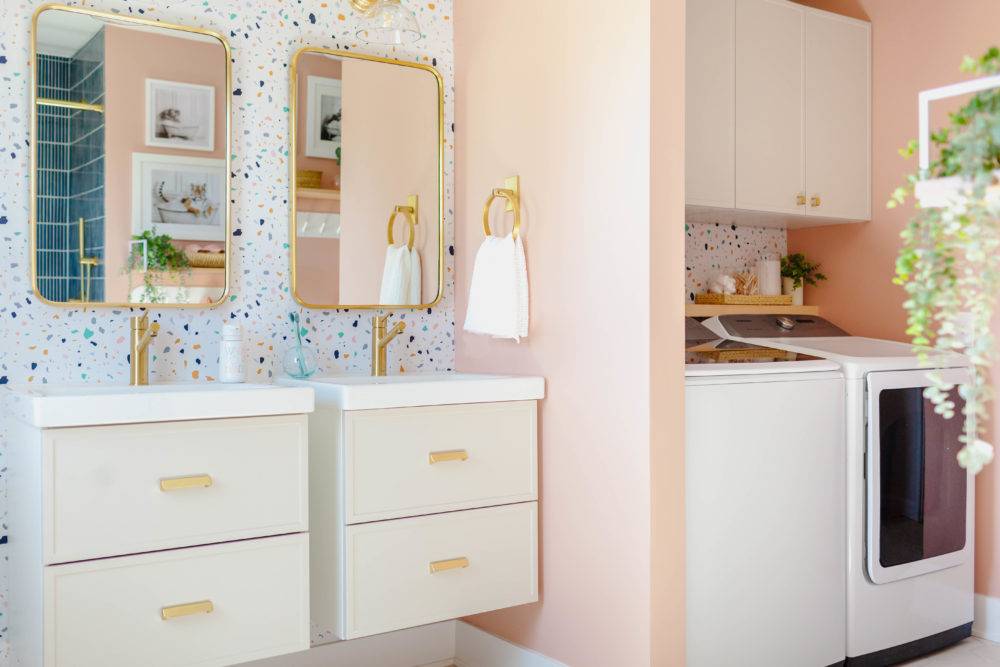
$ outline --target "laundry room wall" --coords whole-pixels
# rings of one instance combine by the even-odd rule
[[[456,2],[456,364],[463,371],[528,373],[546,377],[546,396],[539,409],[541,602],[470,618],[476,626],[575,667],[684,665],[683,358],[683,235],[684,0],[627,1],[585,0],[479,2]],[[524,217],[522,229],[531,288],[531,332],[518,344],[462,332],[474,256],[483,237],[482,206],[491,189],[519,173]],[[629,314],[625,319],[597,316],[608,309]]]
[[[789,252],[802,252],[822,263],[829,280],[809,292],[809,302],[819,306],[822,314],[853,334],[905,341],[904,291],[891,283],[900,242],[899,235],[913,210],[907,207],[890,210],[883,206],[894,189],[916,168],[915,161],[902,159],[896,150],[917,136],[917,96],[919,91],[956,82],[968,76],[958,70],[964,55],[979,55],[1000,42],[996,27],[1000,22],[1000,4],[993,0],[799,0],[802,4],[871,21],[873,41],[873,115],[872,124],[873,166],[873,219],[871,223],[789,231],[788,240]],[[988,467],[976,478],[976,569],[977,623],[980,627],[988,608],[1000,613],[1000,497],[1000,460]],[[993,443],[999,434],[1000,404],[993,404]],[[935,106],[935,117],[944,121],[949,104]],[[993,384],[1000,384],[1000,369],[994,371]],[[1000,319],[993,330],[1000,331]]]
[[[755,270],[758,261],[765,259],[777,259],[787,253],[787,234],[785,229],[744,226],[721,222],[686,222],[685,227],[685,293],[686,301],[693,303],[695,294],[706,292],[712,279],[718,275]]]

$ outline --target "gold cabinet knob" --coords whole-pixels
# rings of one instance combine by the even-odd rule
[[[812,207],[817,207],[821,206],[821,199],[819,195],[813,195],[810,201],[811,208]]]
[[[806,194],[802,193],[796,194],[796,206],[805,206],[807,202]]]

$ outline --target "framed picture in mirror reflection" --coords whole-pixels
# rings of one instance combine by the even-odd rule
[[[146,78],[146,146],[205,151],[214,151],[215,116],[214,112],[215,88],[210,86]]]
[[[316,76],[308,76],[307,81],[307,126],[305,154],[309,157],[339,159],[337,152],[341,145],[342,97],[342,80]]]
[[[225,203],[226,163],[224,159],[197,158],[179,156],[142,153],[134,153],[132,188],[133,234],[155,229],[158,234],[166,234],[176,240],[225,241]]]

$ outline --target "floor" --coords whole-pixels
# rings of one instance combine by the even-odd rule
[[[953,646],[928,656],[901,664],[907,667],[971,667],[1000,666],[1000,645],[977,637],[970,637]]]

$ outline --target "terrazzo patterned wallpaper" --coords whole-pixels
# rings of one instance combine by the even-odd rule
[[[154,315],[163,328],[153,345],[152,381],[211,381],[216,374],[220,327],[227,319],[242,322],[249,381],[268,381],[281,373],[280,362],[289,335],[288,312],[298,308],[290,294],[288,265],[287,64],[294,51],[304,44],[343,49],[432,64],[444,75],[446,96],[445,207],[446,286],[443,302],[432,310],[398,315],[407,321],[406,335],[392,345],[393,364],[409,371],[449,370],[454,364],[453,267],[453,59],[452,0],[407,0],[416,13],[425,36],[416,43],[396,50],[361,43],[354,37],[359,24],[347,0],[105,0],[68,3],[105,11],[212,29],[228,36],[233,53],[233,285],[228,303],[215,309],[162,311]],[[0,282],[0,384],[89,383],[127,383],[128,310],[57,309],[40,304],[33,296],[28,272],[29,38],[31,15],[40,2],[3,0],[4,20],[0,25]],[[325,372],[364,371],[369,363],[370,311],[304,311],[303,324]],[[6,582],[0,583],[0,632],[6,634]],[[0,546],[7,544],[5,501],[0,506]],[[0,445],[0,494],[7,470]],[[0,665],[7,665],[5,641]]]
[[[694,302],[694,294],[707,291],[708,284],[716,274],[753,270],[760,259],[775,259],[787,253],[787,230],[757,227],[739,226],[722,223],[690,223],[686,224],[686,295],[688,302]]]

